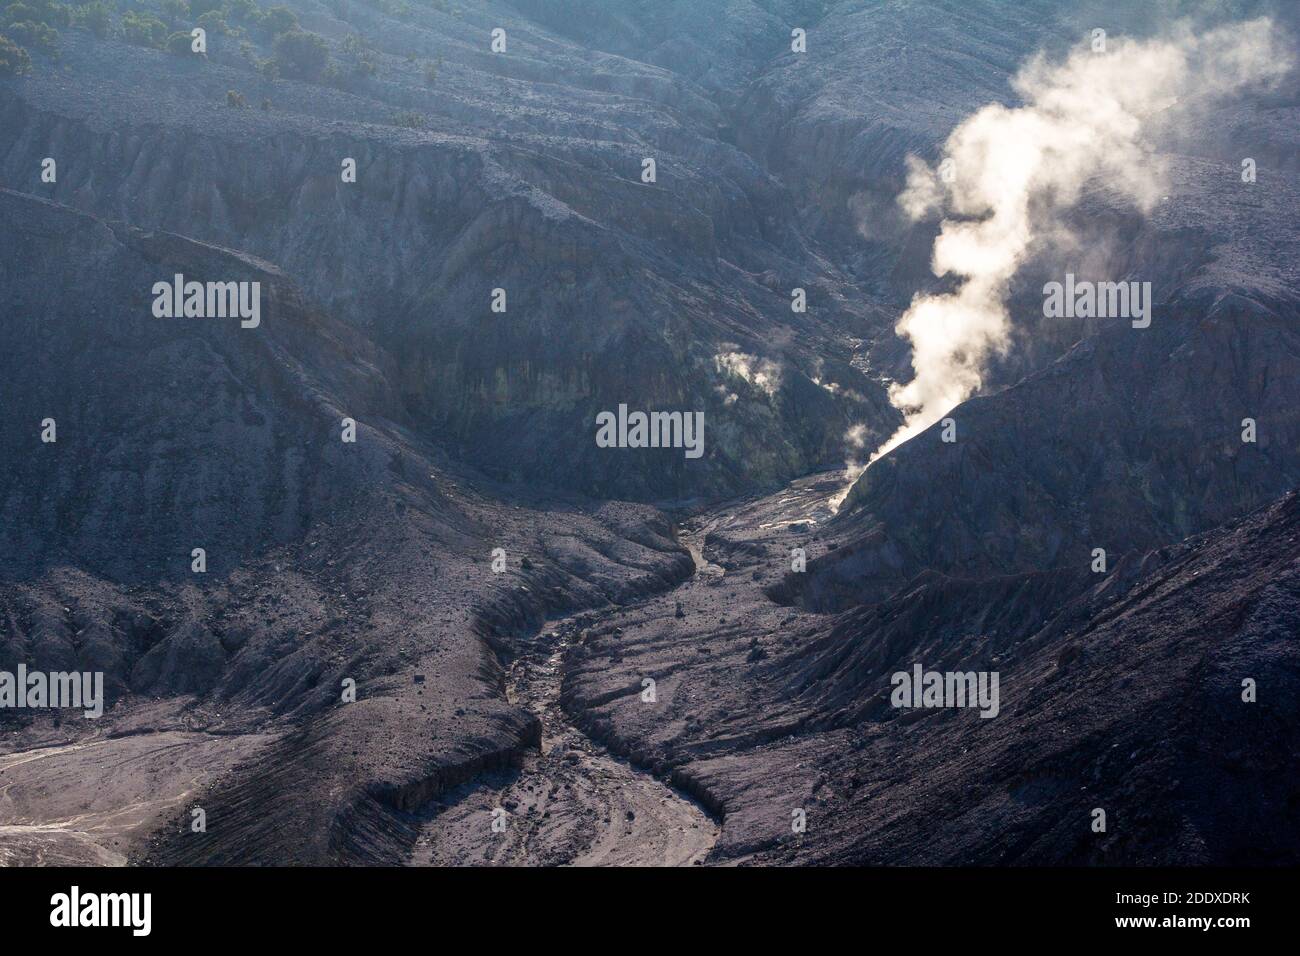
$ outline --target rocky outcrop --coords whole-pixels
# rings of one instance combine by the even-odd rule
[[[1103,577],[1082,571],[1039,572],[978,579],[927,574],[881,603],[827,616],[774,607],[761,592],[761,579],[786,560],[785,545],[808,537],[791,529],[789,492],[732,518],[715,532],[726,573],[604,620],[573,654],[565,705],[620,751],[663,774],[724,817],[712,862],[850,864],[1285,864],[1300,853],[1290,815],[1296,787],[1284,768],[1295,759],[1294,626],[1300,619],[1300,502],[1294,492],[1248,516],[1186,542],[1125,561]],[[999,673],[999,708],[991,720],[972,709],[894,707],[892,674],[926,670]],[[642,676],[656,680],[657,700],[649,704],[637,693]],[[1106,832],[1090,829],[1096,807],[1107,812]],[[796,811],[806,826],[791,827]]]
[[[509,58],[478,53],[488,36],[437,10],[419,8],[405,25],[356,4],[357,24],[308,21],[335,39],[358,27],[375,46],[380,78],[346,92],[285,80],[268,89],[226,40],[202,64],[72,33],[64,56],[93,86],[41,73],[0,90],[0,120],[11,133],[0,156],[3,183],[144,228],[163,229],[250,252],[278,264],[330,310],[362,328],[398,362],[395,382],[421,431],[498,477],[648,499],[719,495],[775,483],[843,459],[843,434],[856,423],[884,433],[894,420],[879,386],[852,367],[848,331],[861,331],[862,314],[845,280],[800,238],[792,198],[777,179],[717,135],[718,110],[689,79],[540,34],[503,7],[497,12],[514,41]],[[595,415],[623,404],[644,409],[703,411],[708,435],[702,459],[632,450],[614,456],[595,446]],[[445,58],[435,89],[426,88],[418,65],[405,59],[415,37]],[[223,104],[230,88],[269,94],[272,110],[232,109]],[[52,153],[62,163],[57,183],[41,185],[32,173]],[[760,385],[738,369],[765,364],[781,370]],[[420,131],[393,125],[393,117],[415,111],[425,117]],[[791,289],[808,289],[809,312],[791,312]],[[356,182],[342,182],[343,158],[357,161]],[[642,159],[656,161],[656,181],[642,183]],[[505,312],[492,311],[494,289],[505,290]],[[166,75],[169,97],[146,92]]]
[[[1300,351],[1294,299],[1205,292],[1174,304],[1164,321],[1145,330],[1119,328],[1085,340],[1053,365],[994,397],[973,400],[952,411],[959,440],[944,444],[939,424],[872,465],[856,483],[837,522],[846,546],[814,562],[806,577],[791,576],[785,584],[810,607],[827,608],[877,600],[924,568],[976,578],[1056,567],[1087,570],[1103,548],[1112,563],[1120,555],[1175,542],[1270,500],[1300,484],[1300,422],[1286,382],[1300,381]],[[1244,441],[1250,419],[1255,441]]]
[[[499,767],[537,746],[537,719],[506,701],[500,657],[546,613],[599,607],[657,592],[682,579],[692,564],[661,514],[647,506],[568,500],[558,507],[500,503],[481,476],[463,474],[410,430],[391,358],[352,328],[329,317],[268,262],[178,236],[110,223],[44,200],[0,190],[0,223],[11,246],[2,279],[29,334],[18,334],[0,370],[12,416],[4,441],[5,562],[0,590],[0,670],[103,670],[107,710],[101,722],[25,710],[0,713],[13,748],[51,746],[98,734],[103,749],[144,770],[148,752],[111,743],[118,736],[200,730],[212,736],[200,806],[212,824],[204,835],[189,828],[190,805],[159,804],[154,840],[110,851],[153,862],[391,862],[401,856],[404,815],[474,775]],[[258,325],[242,328],[239,317],[154,316],[152,286],[178,274],[190,280],[259,283],[262,306]],[[160,697],[175,704],[164,722],[148,715]],[[356,442],[344,442],[344,417],[356,419]],[[41,441],[44,417],[55,419],[54,442]],[[78,843],[58,850],[73,856],[88,852]],[[9,847],[22,858],[45,849]]]

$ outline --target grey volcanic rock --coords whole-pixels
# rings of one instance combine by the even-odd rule
[[[4,404],[24,413],[5,420],[0,450],[9,464],[0,480],[8,519],[0,536],[0,558],[10,570],[69,560],[118,579],[189,574],[191,548],[205,547],[214,570],[227,570],[247,548],[297,539],[309,514],[347,509],[351,490],[377,481],[391,464],[381,444],[358,442],[355,455],[338,440],[344,416],[361,420],[395,411],[391,362],[351,329],[321,317],[273,265],[179,237],[110,225],[47,202],[0,191],[0,221],[8,246],[0,271],[14,333],[4,375]],[[154,319],[152,288],[179,273],[198,281],[245,281],[261,283],[262,323],[258,329],[242,329],[238,318]],[[58,441],[42,445],[40,422],[53,417]]]
[[[103,671],[108,711],[96,722],[63,712],[0,710],[0,862],[151,864],[1153,864],[1294,864],[1300,542],[1300,299],[1295,84],[1204,109],[1161,144],[1169,192],[1144,216],[1089,188],[1068,216],[1081,265],[1038,243],[1007,292],[1015,339],[974,397],[955,408],[956,444],[929,430],[881,458],[846,488],[845,460],[861,460],[900,424],[886,389],[910,375],[910,351],[892,328],[913,295],[946,287],[929,269],[936,222],[902,223],[895,203],[908,153],[931,159],[955,124],[986,103],[1013,103],[1009,77],[1037,50],[1060,53],[1096,27],[1145,37],[1170,27],[1166,5],[989,0],[830,3],[796,0],[614,4],[585,0],[407,4],[289,0],[340,70],[317,83],[267,77],[272,37],[249,21],[195,59],[65,29],[59,61],[37,53],[31,75],[0,81],[0,461],[0,668]],[[1041,288],[1068,269],[1155,284],[1154,324],[1044,318]],[[1000,673],[1000,714],[891,707],[890,675],[915,667]],[[705,454],[596,447],[595,415],[618,408],[705,412]],[[175,276],[261,284],[262,320],[153,317],[153,284]],[[1203,23],[1273,12],[1284,29],[1300,27],[1295,9],[1246,0],[1199,11]],[[351,70],[357,42],[367,47],[374,76]],[[1258,160],[1259,182],[1240,181],[1242,156]],[[790,52],[794,28],[807,29],[809,53]],[[1094,807],[1108,811],[1106,834],[1088,829]],[[43,158],[58,160],[57,182],[40,181]],[[41,442],[43,419],[57,420],[58,442]]]
[[[717,135],[721,113],[689,79],[549,35],[501,5],[460,18],[419,6],[403,25],[356,3],[348,25],[310,4],[301,6],[304,22],[336,42],[356,27],[375,44],[379,75],[343,91],[287,80],[268,87],[226,37],[203,63],[70,33],[64,57],[91,84],[42,71],[0,89],[0,121],[12,133],[0,148],[3,182],[107,216],[243,249],[281,265],[324,304],[370,332],[399,362],[396,383],[424,431],[496,475],[645,498],[713,495],[766,485],[842,460],[844,431],[857,423],[884,434],[896,418],[876,384],[852,367],[850,334],[866,334],[866,313],[844,277],[800,237],[792,197],[777,178]],[[706,412],[706,457],[696,462],[652,452],[613,460],[594,445],[595,415],[625,402],[633,407]],[[58,182],[46,188],[32,179],[42,157],[67,150]],[[272,110],[232,109],[224,104],[229,88],[272,100]],[[761,388],[731,356],[781,369]],[[512,38],[509,57],[487,53],[489,30],[500,24]],[[409,54],[443,61],[433,89]],[[791,289],[808,288],[809,312],[791,312]],[[342,158],[357,159],[357,183],[340,181]],[[657,182],[639,181],[645,156],[657,160]],[[507,313],[489,308],[496,287],[507,292]],[[421,130],[394,124],[412,112],[421,115]]]
[[[0,220],[12,245],[3,274],[17,322],[31,323],[4,357],[6,427],[4,582],[0,584],[0,670],[104,670],[108,712],[100,724],[39,712],[2,712],[8,750],[73,742],[84,736],[167,782],[114,854],[208,862],[394,860],[411,850],[389,813],[425,802],[483,769],[508,765],[537,743],[537,719],[503,699],[500,659],[550,613],[602,606],[670,588],[689,573],[691,561],[660,514],[645,506],[553,501],[547,510],[504,505],[412,436],[388,382],[394,362],[351,329],[319,312],[273,265],[174,235],[107,223],[50,202],[0,191]],[[204,757],[205,809],[226,821],[210,841],[161,842],[150,852],[140,841],[168,818],[184,819],[182,780],[130,747],[111,742],[131,733],[197,732],[222,737]],[[179,272],[190,277],[263,282],[263,321],[252,330],[235,319],[153,317],[151,284]],[[77,859],[109,852],[95,828],[101,810],[86,805],[87,831],[53,847],[10,846],[7,853]],[[0,758],[0,776],[32,807],[42,780]],[[357,443],[340,442],[342,416],[359,420]],[[209,552],[206,574],[189,570],[194,545]],[[55,417],[58,441],[42,444],[40,422]],[[75,776],[76,752],[45,766]],[[490,564],[495,547],[505,549],[507,567],[496,574]],[[341,703],[346,680],[356,682],[356,703]],[[383,831],[371,839],[360,821],[368,820]],[[80,266],[69,274],[60,263],[71,254]]]
[[[704,575],[674,595],[686,611],[684,624],[666,597],[609,619],[574,654],[565,704],[592,734],[693,794],[723,818],[714,862],[853,864],[1274,864],[1294,862],[1300,847],[1287,810],[1297,798],[1293,774],[1297,725],[1294,627],[1300,619],[1300,499],[1293,493],[1249,516],[1177,546],[1126,561],[1105,577],[1063,570],[970,580],[929,573],[882,603],[829,616],[773,608],[753,581],[781,562],[794,527],[817,515],[817,483],[736,512],[710,533],[719,575]],[[988,721],[970,710],[901,710],[890,706],[891,674],[919,664],[930,670],[988,670],[1000,672],[1000,712]],[[1242,701],[1245,677],[1274,693],[1267,705]],[[657,680],[658,701],[647,705],[637,694],[642,675]],[[1107,833],[1090,831],[1092,808],[1107,810]],[[792,833],[791,812],[805,811],[807,831]]]
[[[949,413],[957,423],[959,441],[944,444],[937,425],[872,465],[856,483],[836,523],[846,537],[846,547],[814,562],[807,577],[791,576],[787,583],[811,607],[832,607],[878,599],[923,568],[977,577],[1057,567],[1088,568],[1098,547],[1115,556],[1177,541],[1268,501],[1300,484],[1300,421],[1289,383],[1300,382],[1300,340],[1295,299],[1271,301],[1239,294],[1205,292],[1169,306],[1165,321],[1146,330],[1116,329],[1085,340],[1055,364],[996,396],[972,400]],[[1242,442],[1244,418],[1266,426],[1256,443]]]

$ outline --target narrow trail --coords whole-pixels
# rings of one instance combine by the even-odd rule
[[[695,566],[695,578],[719,578],[725,575],[725,569],[707,559],[704,554],[703,547],[705,538],[711,525],[703,519],[697,519],[699,523],[693,523],[683,528],[679,528],[678,538],[689,551]]]
[[[700,805],[653,775],[616,756],[573,725],[559,704],[566,650],[581,632],[580,614],[549,622],[510,665],[507,676],[507,700],[536,714],[542,726],[541,752],[529,755],[517,771],[486,775],[444,796],[423,827],[411,862],[417,865],[476,865],[681,866],[701,863],[718,839],[720,827]],[[685,532],[680,536],[696,562],[696,576],[721,576],[725,571],[705,559],[700,548],[704,532]]]

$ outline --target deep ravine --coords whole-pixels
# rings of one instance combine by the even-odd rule
[[[416,865],[476,865],[682,866],[702,863],[718,838],[720,826],[697,802],[648,772],[615,755],[574,726],[560,706],[565,654],[591,617],[589,612],[549,621],[508,666],[506,695],[511,703],[534,712],[542,725],[541,751],[527,755],[519,769],[484,776],[451,791],[431,807],[410,861]],[[723,569],[704,560],[697,538],[687,533],[681,536],[696,562],[696,575],[722,575]]]

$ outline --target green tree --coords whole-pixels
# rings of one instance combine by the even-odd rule
[[[297,30],[299,25],[297,16],[293,11],[281,5],[270,8],[262,14],[261,23],[272,35],[277,37],[285,33]]]
[[[4,11],[3,22],[7,24],[18,22],[39,22],[39,15],[34,8],[18,1],[6,7]]]
[[[197,25],[202,28],[211,36],[225,36],[229,31],[227,25],[220,11],[207,11],[198,17]]]
[[[160,7],[163,17],[167,22],[174,25],[183,20],[187,20],[190,15],[189,3],[185,0],[162,0]]]
[[[276,37],[273,47],[276,61],[279,65],[281,74],[285,76],[313,81],[321,77],[329,61],[328,47],[323,38],[314,33],[300,30],[292,30]]]
[[[412,129],[424,129],[427,124],[425,117],[421,114],[411,111],[405,111],[394,114],[391,121],[392,125],[400,126]]]
[[[20,45],[30,49],[36,49],[55,56],[58,51],[58,32],[54,28],[43,23],[28,21],[15,23],[10,23],[5,29],[10,38]]]
[[[192,47],[193,39],[192,35],[187,32],[178,31],[171,34],[167,39],[165,45],[166,51],[174,55],[183,56],[192,55],[193,51]]]
[[[24,74],[30,71],[31,63],[29,55],[25,49],[4,36],[0,34],[0,77],[10,77]]]
[[[376,75],[377,69],[369,43],[357,34],[353,33],[346,36],[341,45],[341,51],[354,75],[367,77]]]
[[[160,49],[165,45],[167,34],[167,26],[151,14],[141,14],[134,11],[127,11],[121,18],[123,34],[127,42],[135,45]]]
[[[20,0],[6,7],[4,18],[5,23],[26,22],[37,23],[57,29],[67,28],[71,23],[71,12],[68,7],[49,0]]]
[[[77,9],[74,14],[74,19],[77,24],[101,39],[106,37],[111,33],[112,25],[111,11],[107,4],[99,0],[95,0]]]

